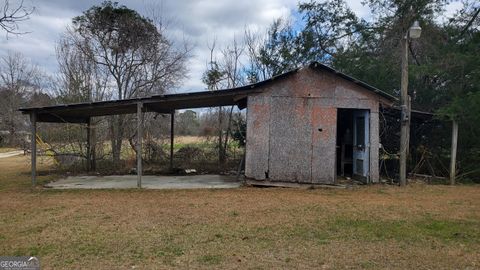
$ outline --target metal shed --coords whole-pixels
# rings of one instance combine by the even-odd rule
[[[377,182],[379,178],[379,105],[391,106],[395,98],[391,95],[319,63],[313,63],[308,66],[294,71],[267,85],[260,86],[261,93],[248,95],[246,167],[245,174],[247,178],[256,182],[270,184],[335,184],[337,179],[337,174],[345,174],[345,166],[350,166],[350,175],[365,182]]]
[[[91,117],[120,114],[137,114],[138,134],[142,134],[142,122],[144,112],[154,112],[172,115],[172,127],[171,134],[173,143],[173,112],[180,109],[236,105],[241,109],[247,108],[247,136],[245,170],[245,175],[249,180],[264,183],[286,184],[290,183],[309,184],[331,184],[336,182],[338,157],[343,143],[345,133],[348,128],[352,135],[351,141],[352,151],[340,162],[352,164],[351,174],[367,182],[378,182],[379,114],[379,104],[390,106],[395,99],[391,95],[322,64],[315,62],[305,67],[296,69],[261,82],[237,88],[215,91],[153,96],[144,98],[60,105],[19,109],[25,114],[29,114],[32,125],[32,138],[36,138],[36,122],[74,123],[86,124],[88,130]],[[141,155],[142,143],[141,138],[137,143],[137,163],[138,187],[141,187],[142,165]],[[32,139],[32,182],[35,186],[36,170],[36,142]]]

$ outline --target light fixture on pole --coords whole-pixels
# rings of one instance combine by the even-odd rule
[[[407,173],[406,172],[406,164],[409,147],[410,123],[410,113],[411,109],[410,104],[410,97],[408,94],[408,59],[409,39],[416,39],[420,37],[422,29],[421,28],[418,21],[415,21],[409,29],[403,39],[402,54],[402,64],[401,87],[401,127],[400,150],[400,166],[399,171],[400,181],[400,186],[405,186]]]
[[[412,39],[418,39],[421,35],[422,29],[419,25],[419,22],[417,21],[416,20],[410,28],[409,31],[409,38]]]

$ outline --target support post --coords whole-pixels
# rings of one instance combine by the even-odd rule
[[[90,151],[91,162],[90,167],[91,171],[95,171],[96,169],[96,129],[95,125],[90,125],[90,142],[91,146]]]
[[[171,113],[170,134],[170,171],[173,171],[173,162],[174,144],[174,121],[175,111]]]
[[[400,150],[400,155],[399,178],[400,186],[406,186],[406,178],[407,174],[406,172],[408,151],[409,149],[409,127],[410,107],[409,103],[410,99],[408,93],[408,34],[402,39],[402,53],[401,86],[401,127]]]
[[[91,147],[91,118],[89,117],[87,121],[87,137],[86,156],[86,164],[87,172],[90,172],[92,168],[91,167],[91,152],[92,154]]]
[[[136,144],[137,150],[137,187],[141,189],[142,173],[142,147],[143,127],[143,114],[142,109],[143,105],[140,101],[137,104],[137,146]]]
[[[35,187],[36,183],[36,152],[37,154],[36,145],[36,123],[37,117],[36,112],[32,112],[30,115],[31,129],[31,176],[32,186]]]
[[[453,120],[452,125],[452,134],[451,153],[450,173],[450,183],[451,185],[455,185],[456,171],[456,158],[457,152],[458,132],[458,122],[455,120]]]

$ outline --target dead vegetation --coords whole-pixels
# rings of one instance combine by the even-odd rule
[[[340,268],[387,269],[475,269],[480,267],[480,186],[448,186],[415,184],[403,189],[391,186],[373,186],[350,190],[292,189],[270,188],[243,188],[231,190],[171,190],[167,191],[137,190],[83,190],[59,191],[40,189],[31,190],[29,184],[28,157],[19,156],[0,160],[0,255],[35,255],[39,257],[44,268],[94,269],[103,268],[136,269],[205,268],[233,268],[250,269],[297,268],[332,269]],[[47,174],[48,163],[43,163],[39,180],[44,183],[56,177]]]

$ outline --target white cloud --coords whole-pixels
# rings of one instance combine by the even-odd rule
[[[205,86],[201,83],[201,76],[206,67],[206,63],[209,56],[207,44],[215,37],[219,48],[224,46],[233,39],[234,35],[241,35],[246,25],[261,29],[266,27],[276,18],[280,16],[289,16],[291,10],[295,8],[296,0],[271,0],[263,1],[249,0],[243,1],[233,0],[227,1],[205,0],[200,1],[194,0],[183,1],[167,0],[160,2],[152,0],[148,1],[123,0],[119,2],[147,16],[151,15],[152,10],[159,11],[169,22],[169,35],[179,43],[185,39],[189,41],[194,47],[191,58],[188,64],[189,70],[189,79],[185,80],[183,86],[176,92],[204,90]],[[9,50],[19,51],[50,73],[56,72],[57,68],[55,56],[55,44],[73,17],[79,15],[85,10],[101,1],[87,1],[39,0],[25,3],[35,6],[36,10],[29,21],[22,22],[21,27],[22,31],[29,31],[29,34],[16,36],[0,37],[0,54],[6,54]]]
[[[207,43],[216,38],[218,49],[233,41],[234,35],[241,36],[246,26],[262,31],[275,19],[279,17],[291,17],[297,6],[297,0],[221,0],[166,0],[162,1],[148,0],[139,1],[133,0],[120,0],[119,2],[147,16],[151,15],[152,11],[159,11],[169,22],[169,36],[178,42],[186,39],[194,46],[193,55],[188,64],[189,70],[189,79],[185,80],[183,86],[175,91],[179,92],[204,90],[205,86],[201,83],[201,76],[206,67],[209,54]],[[21,23],[21,30],[32,32],[25,35],[5,37],[0,35],[0,54],[6,54],[8,50],[19,51],[49,72],[54,73],[57,69],[55,54],[55,45],[60,36],[73,17],[79,15],[94,4],[98,4],[102,1],[88,0],[84,1],[74,0],[37,0],[24,3],[36,6],[36,12],[32,15],[30,20]],[[370,17],[369,9],[356,0],[347,0],[352,9],[361,17]],[[459,8],[459,3],[455,2],[447,6],[447,13],[452,13]]]

